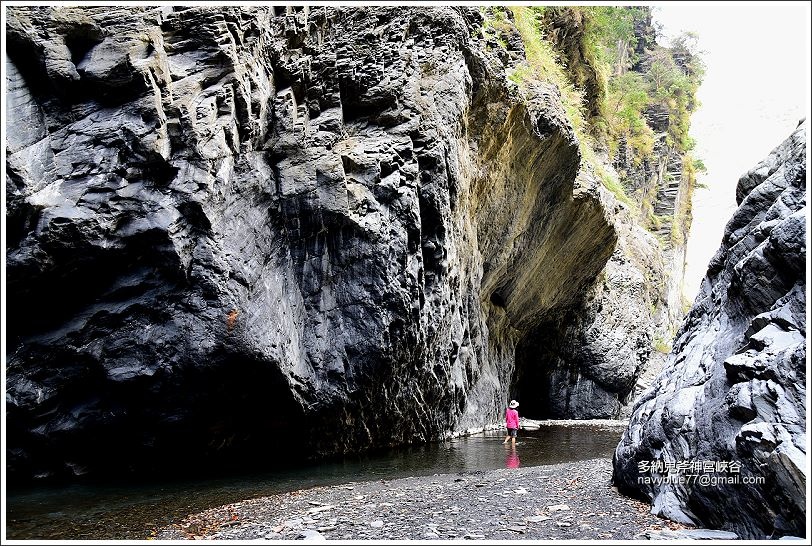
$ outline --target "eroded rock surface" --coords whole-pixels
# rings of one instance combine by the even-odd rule
[[[741,537],[757,538],[804,535],[806,495],[806,295],[806,141],[809,123],[804,120],[789,138],[738,181],[737,196],[739,207],[727,225],[722,246],[711,261],[699,295],[679,334],[665,370],[636,403],[629,426],[615,453],[614,479],[622,490],[650,499],[655,512],[675,520],[735,531]],[[710,475],[725,478],[741,477],[739,483],[646,483],[646,478],[657,478],[657,472],[641,472],[637,464],[655,460],[729,462],[740,464],[740,468]]]
[[[482,38],[482,14],[471,8],[210,8],[15,7],[8,10],[7,107],[8,468],[11,476],[57,476],[121,470],[171,471],[331,454],[433,439],[500,421],[515,370],[518,345],[529,346],[541,326],[583,308],[585,293],[601,294],[607,261],[636,264],[616,248],[634,230],[617,217],[620,207],[581,165],[579,149],[555,88],[540,83],[521,91],[505,77],[505,67],[524,58],[520,39],[509,40],[508,50],[492,51]],[[585,335],[590,358],[568,363],[601,389],[601,399],[582,389],[560,416],[615,417],[640,368],[639,345],[612,338],[600,305],[586,320],[595,330]],[[652,325],[645,319],[628,326],[625,335],[650,341]],[[633,271],[628,283],[631,297],[646,293]],[[546,366],[546,360],[519,359],[522,366]],[[617,375],[605,366],[613,361],[623,368]],[[552,386],[570,392],[579,382]]]

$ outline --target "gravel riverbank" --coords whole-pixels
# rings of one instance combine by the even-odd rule
[[[356,482],[338,486],[320,487],[253,499],[222,506],[189,516],[179,523],[155,532],[154,538],[165,540],[192,539],[264,539],[359,540],[414,539],[423,540],[456,539],[523,540],[546,539],[641,539],[660,530],[677,530],[685,527],[651,515],[648,504],[622,496],[610,484],[612,462],[607,459],[594,459],[563,464],[364,482]]]

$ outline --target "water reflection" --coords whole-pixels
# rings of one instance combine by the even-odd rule
[[[533,466],[611,456],[623,430],[618,428],[545,426],[536,431],[520,431],[516,448],[502,445],[503,431],[493,431],[430,445],[407,447],[383,453],[366,455],[284,469],[274,469],[264,473],[194,481],[128,484],[82,485],[54,488],[39,488],[7,492],[6,529],[8,539],[144,539],[154,527],[167,525],[192,512],[244,499],[321,485],[444,473],[472,472],[506,467]]]
[[[519,468],[520,464],[520,460],[516,451],[515,446],[511,446],[508,451],[508,452],[505,464],[507,468]]]

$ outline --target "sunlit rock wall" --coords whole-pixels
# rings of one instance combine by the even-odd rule
[[[663,372],[636,402],[629,426],[615,452],[614,478],[620,489],[651,501],[655,512],[673,520],[732,530],[744,538],[778,538],[785,535],[804,536],[806,521],[807,440],[805,414],[806,390],[806,192],[806,143],[808,124],[805,120],[786,141],[738,181],[737,192],[739,207],[727,225],[721,247],[712,260],[698,296],[681,329]],[[710,484],[687,480],[657,483],[660,474],[640,470],[639,464],[657,460],[674,463],[685,461],[734,462],[741,465],[740,472],[709,473],[709,478],[739,478],[739,482]]]

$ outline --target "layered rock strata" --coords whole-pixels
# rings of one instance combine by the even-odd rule
[[[646,114],[646,122],[654,134],[655,143],[653,151],[638,161],[624,139],[619,142],[620,149],[603,169],[618,176],[629,198],[627,206],[605,199],[618,235],[618,242],[603,272],[579,305],[551,313],[522,343],[517,354],[517,372],[514,378],[515,395],[526,402],[522,408],[537,417],[570,418],[625,418],[629,416],[634,398],[647,388],[664,364],[668,346],[684,314],[683,278],[687,233],[690,226],[691,180],[682,172],[683,152],[667,144],[670,120],[669,111],[657,109]],[[585,25],[580,9],[569,7],[544,8],[543,25],[552,44],[564,60],[569,77],[583,90],[588,107],[584,114],[592,121],[601,118],[599,72],[585,42]],[[668,50],[656,44],[650,11],[634,31],[638,50],[635,55],[649,64],[654,51],[670,54]],[[626,71],[625,56],[621,56],[616,70]],[[632,69],[645,75],[646,66],[635,65]],[[650,224],[652,217],[658,221],[657,227]],[[649,224],[647,229],[641,229],[640,224]],[[594,130],[601,123],[589,125]]]
[[[730,530],[745,538],[804,536],[806,521],[806,327],[806,147],[808,124],[805,120],[785,142],[739,180],[736,195],[739,206],[726,228],[721,247],[711,261],[700,292],[681,329],[663,373],[636,402],[629,426],[615,452],[614,479],[623,491],[651,500],[654,512],[674,520]],[[710,462],[711,469],[649,470],[652,461],[675,464]],[[683,477],[690,473],[709,476],[703,479]]]
[[[508,56],[489,51],[481,37],[482,14],[470,8],[76,8],[14,7],[7,12],[7,188],[8,270],[7,460],[10,477],[67,476],[128,470],[153,472],[256,464],[437,439],[499,420],[519,361],[527,369],[547,365],[525,350],[542,325],[584,307],[584,294],[595,293],[607,260],[626,260],[616,241],[639,229],[613,217],[622,210],[581,166],[579,148],[554,87],[539,83],[521,91],[505,77],[505,65],[523,57],[519,39]],[[640,365],[636,346],[608,336],[611,325],[599,312],[588,318],[599,351],[622,350],[620,380],[604,366],[613,360],[602,353],[583,384],[604,385],[606,394],[590,413],[613,415]],[[651,325],[643,320],[626,328],[631,337],[650,338]],[[286,441],[297,444],[295,450],[278,449]],[[576,403],[564,413],[579,415]]]

